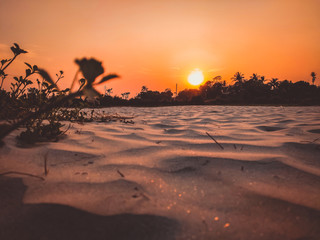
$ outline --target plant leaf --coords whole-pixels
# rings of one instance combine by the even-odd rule
[[[25,62],[24,62],[31,70],[32,68],[32,67],[29,63]]]
[[[76,58],[75,63],[79,65],[80,70],[82,73],[83,77],[87,80],[87,84],[90,85],[94,82],[97,77],[104,73],[104,70],[102,66],[102,62],[100,62],[93,58],[90,59],[84,58],[80,60]]]
[[[15,47],[12,47],[10,48],[13,53],[16,54],[17,54],[17,51]]]
[[[37,65],[33,65],[33,71],[37,71],[38,70],[38,66]]]
[[[20,46],[16,43],[14,43],[14,46],[16,47],[11,47],[11,50],[17,55],[21,54],[22,53],[26,53],[28,52],[20,48]]]
[[[38,73],[43,77],[45,81],[46,81],[57,89],[59,90],[58,86],[57,86],[50,76],[45,70],[41,69],[39,69]]]
[[[31,73],[31,69],[26,69],[26,77],[30,75]]]
[[[12,59],[4,59],[2,60],[1,61],[1,65],[3,65],[7,62],[11,60]]]
[[[120,77],[116,74],[110,74],[106,76],[101,79],[101,80],[97,83],[100,84],[104,82],[108,81],[115,78],[119,78]]]

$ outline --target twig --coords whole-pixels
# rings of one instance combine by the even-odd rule
[[[120,176],[124,178],[125,177],[124,174],[122,174],[118,169],[117,172],[118,172]]]
[[[0,72],[4,74],[4,70],[12,63],[19,54],[14,54],[14,56],[7,64],[7,65],[2,68],[4,69],[0,69],[1,71]],[[5,77],[3,78],[2,79],[2,83],[1,81],[0,90],[2,88]],[[0,76],[2,75],[1,73]]]
[[[16,174],[28,176],[40,179],[44,181],[46,180],[42,177],[35,175],[27,173],[15,171],[7,171],[9,172],[0,173],[0,176],[12,174]]]
[[[44,172],[45,176],[47,176],[49,171],[47,168],[47,157],[49,152],[47,152],[44,156]]]
[[[79,69],[75,74],[75,75],[72,82],[70,89],[70,93],[76,81],[78,75],[80,71]]]
[[[218,146],[222,149],[224,149],[224,147],[219,143],[207,132],[206,133]]]
[[[309,141],[299,141],[302,143],[312,143],[310,144],[314,143],[320,139],[320,138],[317,138],[312,141],[307,140]]]
[[[68,128],[59,135],[63,135],[71,128],[71,124],[69,124]]]
[[[150,200],[150,198],[143,193],[140,193],[141,196],[147,200]]]

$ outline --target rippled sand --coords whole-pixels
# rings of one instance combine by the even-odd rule
[[[0,149],[0,172],[17,171],[42,176],[45,180],[17,174],[8,174],[0,177],[0,239],[267,239],[320,239],[320,107],[268,107],[214,106],[184,106],[178,107],[144,108],[109,108],[104,111],[133,117],[134,124],[121,122],[72,124],[65,138],[58,142],[39,145],[33,148],[17,148],[14,142],[17,132],[5,138],[6,145]],[[46,158],[49,174],[44,177],[44,162]]]

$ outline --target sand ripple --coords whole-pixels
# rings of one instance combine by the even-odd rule
[[[316,239],[320,237],[320,152],[319,107],[284,107],[183,106],[179,107],[144,108],[109,108],[104,111],[134,117],[134,125],[117,122],[107,123],[73,124],[65,139],[59,142],[43,145],[30,149],[18,149],[14,143],[14,135],[10,135],[6,140],[6,147],[1,149],[1,171],[26,171],[43,176],[43,162],[46,157],[50,171],[43,182],[24,176],[24,183],[27,187],[23,202],[30,204],[61,204],[104,216],[119,214],[150,214],[176,220],[181,228],[176,229],[176,239],[225,239]],[[206,133],[210,134],[219,144],[212,140]]]

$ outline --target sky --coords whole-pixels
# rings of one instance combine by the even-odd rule
[[[10,47],[15,42],[30,53],[20,56],[17,61],[6,70],[9,76],[5,83],[7,87],[12,77],[24,73],[25,61],[45,69],[53,76],[61,70],[65,72],[65,78],[59,82],[63,87],[69,87],[77,69],[74,59],[85,57],[93,57],[103,62],[106,73],[116,73],[122,77],[99,87],[101,93],[105,88],[113,88],[113,94],[119,95],[124,92],[131,92],[130,98],[142,89],[143,85],[153,90],[162,91],[169,87],[174,91],[177,83],[179,91],[192,86],[187,83],[188,74],[197,68],[202,69],[206,81],[220,75],[229,83],[234,73],[239,71],[249,78],[254,72],[269,79],[273,77],[295,81],[303,80],[311,82],[310,72],[318,72],[318,85],[320,76],[320,0],[153,0],[0,0],[0,59],[11,57]]]

